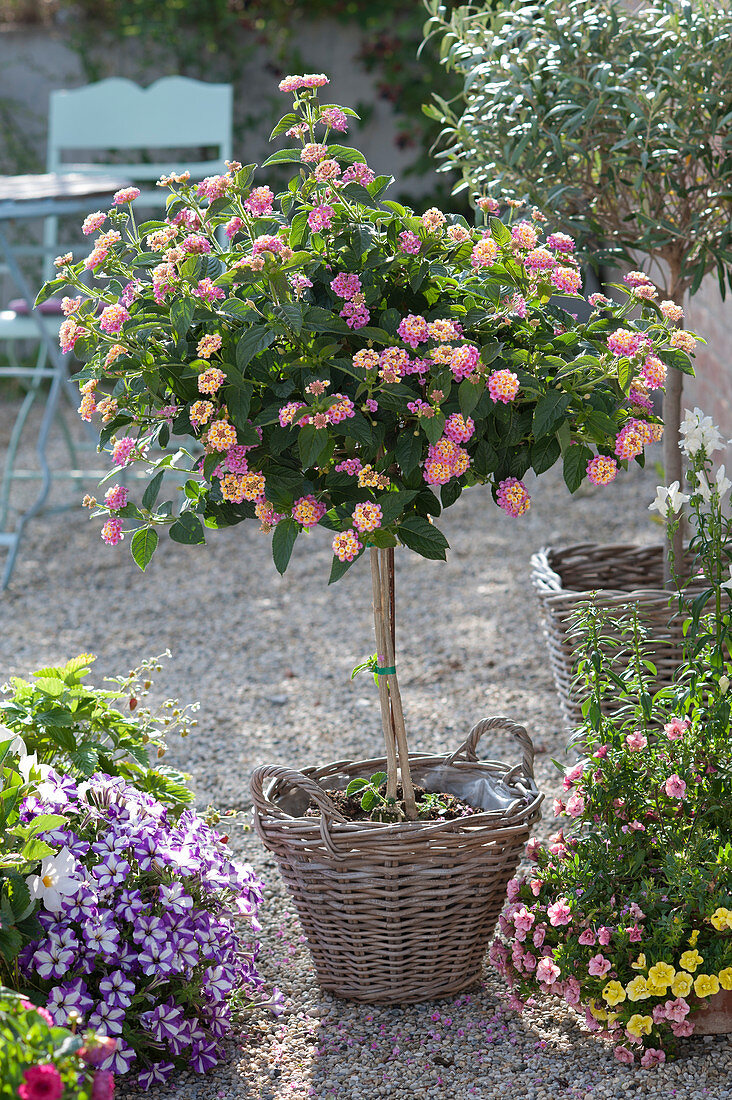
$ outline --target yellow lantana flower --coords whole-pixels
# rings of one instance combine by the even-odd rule
[[[683,971],[677,971],[671,986],[672,993],[677,997],[685,997],[689,995],[693,984],[693,980],[690,974]]]
[[[636,961],[630,964],[633,969],[640,970],[644,970],[646,967],[646,957],[644,953],[640,953]]]
[[[732,990],[732,967],[728,967],[720,971],[718,976],[721,987],[726,990]]]
[[[602,995],[605,1001],[611,1006],[621,1003],[626,1000],[626,992],[622,985],[616,980],[612,980],[603,988]]]
[[[690,973],[694,973],[703,962],[703,957],[699,955],[698,951],[695,949],[683,953],[680,958],[679,963],[682,968]]]
[[[717,931],[722,931],[728,928],[732,928],[732,913],[728,908],[720,907],[711,915],[711,922]]]
[[[648,981],[654,985],[666,987],[672,983],[676,973],[674,967],[665,962],[659,962],[650,967],[648,974]]]
[[[720,986],[720,982],[716,976],[702,973],[697,976],[694,982],[694,990],[697,996],[701,998],[714,995],[719,992]]]
[[[627,1022],[626,1027],[629,1034],[636,1038],[639,1038],[644,1035],[649,1035],[651,1031],[653,1022],[651,1016],[643,1016],[635,1013]]]
[[[639,975],[630,981],[626,987],[626,992],[630,1000],[634,1001],[646,999],[651,995],[648,990],[647,981],[642,975]]]

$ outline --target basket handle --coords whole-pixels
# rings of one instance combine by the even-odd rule
[[[283,818],[287,816],[270,798],[265,792],[264,785],[267,780],[272,779],[277,783],[297,788],[309,796],[316,804],[320,811],[320,832],[324,844],[334,858],[343,858],[344,852],[336,846],[331,835],[329,826],[332,822],[347,823],[347,819],[339,812],[323,788],[313,780],[299,772],[276,765],[263,765],[254,770],[250,782],[250,789],[255,812],[255,824],[257,831],[261,837],[260,816],[271,816]]]
[[[477,745],[483,734],[495,730],[503,730],[514,736],[518,741],[521,747],[523,756],[523,769],[525,776],[534,779],[534,749],[532,741],[525,727],[516,723],[504,716],[497,716],[480,721],[474,725],[464,743],[452,754],[446,757],[445,764],[452,764],[463,757],[472,763],[478,762]]]

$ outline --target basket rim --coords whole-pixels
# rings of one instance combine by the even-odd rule
[[[626,557],[651,553],[663,553],[663,546],[658,544],[637,545],[633,544],[606,544],[585,542],[556,547],[549,545],[541,547],[531,555],[530,562],[532,584],[539,598],[544,601],[558,602],[564,599],[588,601],[594,594],[617,602],[619,598],[630,600],[644,598],[669,603],[676,596],[672,590],[658,587],[639,587],[628,590],[608,587],[599,587],[591,589],[583,589],[566,587],[553,559],[558,555],[576,554],[582,551],[595,550],[622,552]]]

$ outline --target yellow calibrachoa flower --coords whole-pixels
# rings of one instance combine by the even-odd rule
[[[605,1001],[612,1006],[619,1004],[626,1000],[626,993],[622,985],[616,980],[612,980],[603,988],[602,995]]]
[[[595,1019],[602,1021],[602,1020],[606,1020],[608,1015],[604,1007],[600,1005],[592,998],[589,1003],[591,1012]]]
[[[683,953],[680,958],[679,963],[682,968],[690,973],[694,973],[703,962],[703,957],[694,949]]]
[[[631,963],[631,968],[638,970],[644,970],[646,967],[646,957],[644,953],[640,953],[636,961]]]
[[[635,1013],[627,1022],[626,1027],[629,1034],[639,1039],[643,1035],[649,1035],[651,1031],[653,1022],[651,1016],[643,1016]]]
[[[714,995],[719,992],[720,987],[720,983],[716,976],[702,973],[697,976],[694,982],[694,990],[697,996],[701,998]]]
[[[695,947],[698,939],[699,933],[699,929],[694,929],[689,937],[688,942],[691,947]]]
[[[625,988],[629,999],[634,1001],[646,999],[651,995],[648,990],[646,978],[639,974],[637,977],[631,980]]]
[[[711,922],[717,931],[722,931],[728,928],[732,928],[732,911],[723,907],[719,907],[711,916]]]
[[[732,990],[732,967],[728,967],[720,971],[718,976],[721,987],[726,990]]]
[[[649,985],[651,984],[664,987],[662,992],[665,992],[665,988],[672,983],[676,973],[674,967],[665,962],[659,962],[650,967],[648,974]]]
[[[677,971],[671,986],[672,993],[677,997],[686,997],[690,993],[693,983],[691,975],[683,971]]]

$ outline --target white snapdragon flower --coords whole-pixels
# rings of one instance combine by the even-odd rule
[[[669,513],[676,515],[680,510],[683,504],[689,501],[690,496],[681,492],[678,480],[674,480],[669,487],[661,486],[657,486],[657,494],[655,499],[649,506],[649,510],[656,510],[665,518]]]
[[[709,456],[715,451],[723,447],[724,443],[718,429],[710,416],[705,416],[703,412],[698,406],[693,411],[685,410],[685,415],[680,427],[682,438],[679,444],[686,457],[693,457],[702,450]]]
[[[718,470],[714,481],[709,481],[706,470],[702,470],[697,473],[697,486],[696,493],[701,497],[705,504],[709,504],[713,493],[716,489],[720,502],[732,486],[732,482],[726,477],[725,465],[723,463]]]
[[[32,898],[39,899],[46,910],[59,913],[62,907],[61,897],[74,895],[82,885],[81,880],[75,877],[73,872],[77,870],[77,860],[65,846],[59,853],[43,860],[40,874],[28,876],[26,880]]]

